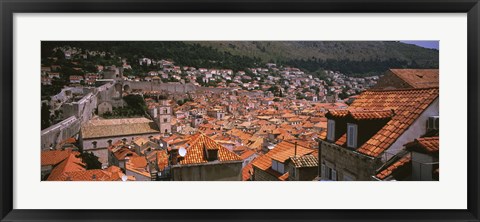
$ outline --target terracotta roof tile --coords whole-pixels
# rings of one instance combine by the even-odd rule
[[[115,136],[122,136],[144,134],[148,134],[159,133],[159,130],[156,124],[152,121],[146,118],[140,118],[115,119],[99,120],[91,120],[86,123],[81,129],[81,134],[84,139],[99,138]]]
[[[375,157],[379,155],[389,147],[393,143],[397,140],[397,139],[420,115],[434,100],[438,98],[439,92],[439,88],[426,88],[422,89],[394,90],[374,90],[366,91],[359,95],[355,101],[350,106],[347,110],[341,111],[345,117],[348,113],[348,109],[354,112],[358,110],[376,110],[372,113],[380,114],[379,110],[387,111],[381,115],[388,114],[391,110],[395,113],[382,129],[381,129],[366,142],[359,147],[357,151],[366,155]],[[342,135],[335,143],[339,145],[344,145],[346,141],[346,136]]]
[[[49,165],[55,165],[59,163],[67,158],[73,153],[76,155],[77,155],[80,153],[69,150],[50,150],[46,151],[42,151],[41,154],[41,164],[42,166]]]
[[[54,168],[53,169],[50,174],[47,180],[52,181],[67,180],[68,175],[66,173],[70,172],[79,171],[85,171],[85,165],[80,158],[76,157],[76,155],[72,153],[70,155]]]
[[[324,140],[326,140],[327,135],[327,131],[325,130],[323,131],[319,134],[319,139]]]
[[[411,158],[410,154],[408,154],[401,158],[397,161],[393,163],[385,169],[383,170],[375,176],[379,179],[382,180],[391,175],[398,169],[407,164],[411,162]]]
[[[285,180],[285,174],[281,174],[271,168],[272,164],[272,159],[282,162],[284,162],[292,156],[294,156],[295,150],[295,144],[285,141],[281,141],[283,142],[278,143],[274,148],[264,155],[257,157],[253,162],[253,166],[270,174],[276,177],[280,180]],[[307,155],[313,153],[315,150],[311,149],[297,145],[297,155],[300,156]],[[288,174],[287,177],[288,179]]]
[[[286,173],[282,175],[279,177],[278,178],[279,180],[284,181],[288,179],[289,175],[289,174],[287,171]]]
[[[411,150],[416,148],[417,147],[421,149],[421,151],[428,153],[438,153],[439,151],[439,138],[438,136],[436,137],[425,137],[416,139],[412,142],[407,144],[406,143],[407,149]]]
[[[439,87],[439,69],[390,69],[391,72],[409,84],[411,87],[416,88]]]
[[[70,172],[66,173],[66,175],[65,180],[72,181],[120,181],[123,174],[124,173],[118,172],[110,172],[106,170],[97,169],[93,169],[93,170],[80,171]]]
[[[293,163],[295,167],[299,168],[304,167],[318,167],[318,156],[314,155],[305,155],[303,156],[294,156],[290,157],[290,159]]]
[[[346,133],[341,136],[340,137],[335,143],[336,144],[340,146],[342,146],[346,144],[347,138]]]
[[[119,167],[113,166],[111,166],[104,170],[99,169],[85,170],[65,172],[63,176],[57,179],[57,180],[66,181],[120,181],[123,175],[124,175]],[[134,180],[133,178],[129,178],[128,180]]]
[[[246,159],[255,154],[255,152],[251,150],[247,149],[249,150],[245,150],[240,156],[240,158],[244,160],[245,159]]]
[[[349,111],[345,109],[331,109],[333,110],[329,110],[329,112],[325,115],[328,117],[334,117],[339,118],[347,116],[349,113]]]
[[[184,158],[180,159],[180,164],[184,165],[187,164],[197,164],[204,163],[208,162],[205,153],[204,149],[218,150],[218,160],[221,162],[234,161],[238,161],[242,160],[238,155],[224,147],[218,143],[214,140],[202,133],[198,133],[191,137],[190,138],[189,145],[187,149],[187,153]]]
[[[137,168],[145,168],[147,165],[147,159],[143,156],[134,156],[130,157],[128,164],[129,163],[132,167]]]
[[[250,180],[251,176],[252,174],[253,176],[253,163],[251,162],[245,166],[242,170],[242,180],[245,181]]]

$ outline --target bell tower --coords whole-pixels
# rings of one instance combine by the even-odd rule
[[[160,101],[160,105],[157,110],[158,114],[158,118],[157,122],[159,126],[161,135],[162,134],[171,133],[171,121],[172,109],[169,103],[169,100],[163,99],[161,100]]]

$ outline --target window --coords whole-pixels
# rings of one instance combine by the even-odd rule
[[[324,164],[321,164],[321,179],[324,180],[329,180],[336,181],[337,179],[337,173],[334,169],[329,167]]]
[[[277,171],[281,173],[284,173],[284,164],[280,163],[279,162],[277,168],[278,166],[278,170]]]
[[[278,171],[278,166],[277,161],[273,160],[272,161],[272,169],[276,171]]]
[[[165,120],[162,122],[166,123],[167,122],[167,118],[162,119]]]
[[[356,148],[357,146],[357,125],[355,124],[348,123],[347,128],[347,146],[351,148]]]
[[[329,119],[327,125],[327,139],[330,141],[334,141],[335,139],[335,121]]]

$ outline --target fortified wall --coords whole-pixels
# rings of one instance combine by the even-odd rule
[[[192,84],[169,83],[147,82],[142,82],[127,81],[123,82],[123,90],[127,92],[135,90],[150,91],[166,91],[172,93],[186,93],[195,91],[199,88],[198,87]]]
[[[72,116],[68,118],[41,131],[41,149],[46,150],[54,146],[58,143],[75,135],[80,131],[81,122],[76,116]]]

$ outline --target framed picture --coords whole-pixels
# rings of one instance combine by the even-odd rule
[[[1,221],[75,220],[188,221],[226,220],[255,221],[282,220],[286,221],[423,220],[479,221],[478,142],[479,5],[477,0],[457,1],[309,1],[158,1],[80,1],[1,1],[2,17],[1,134]]]

